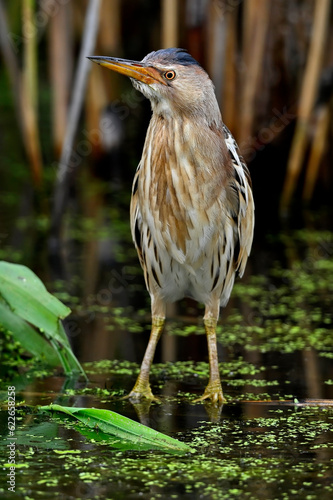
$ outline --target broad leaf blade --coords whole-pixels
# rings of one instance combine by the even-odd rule
[[[11,332],[14,337],[22,346],[26,350],[40,359],[44,360],[49,364],[56,367],[59,363],[59,359],[56,353],[50,344],[43,337],[21,318],[12,312],[6,304],[0,302],[0,331],[3,330]]]
[[[67,338],[64,339],[58,332],[58,320],[64,318],[70,314],[70,309],[47,291],[44,285],[38,277],[28,268],[24,266],[1,261],[0,264],[0,294],[10,306],[13,311],[19,316],[43,331],[55,338],[60,342],[64,342],[69,344]]]
[[[50,342],[57,353],[66,375],[70,375],[74,372],[80,372],[87,378],[83,369],[73,353],[66,334],[60,320],[64,318],[70,314],[70,309],[47,291],[44,285],[38,277],[27,267],[2,261],[0,261],[0,295],[15,314],[38,328]]]
[[[127,443],[131,442],[134,445],[142,445],[146,449],[155,449],[171,452],[189,452],[193,450],[186,444],[143,425],[128,418],[111,411],[107,410],[91,408],[85,408],[65,407],[55,404],[53,405],[40,407],[41,410],[54,412],[55,411],[65,413],[77,419],[89,427],[117,437],[121,440]]]

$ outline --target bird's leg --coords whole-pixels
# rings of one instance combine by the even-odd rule
[[[223,395],[219,371],[217,350],[216,335],[216,331],[217,319],[210,317],[205,317],[204,322],[207,339],[208,346],[209,362],[209,367],[210,371],[209,380],[208,384],[204,392],[203,396],[195,400],[195,402],[201,401],[207,399],[211,399],[213,403],[222,404],[225,400]]]
[[[139,375],[133,388],[129,395],[127,397],[134,401],[138,401],[144,398],[152,400],[156,400],[151,390],[149,382],[149,376],[150,370],[155,352],[156,346],[161,335],[165,321],[165,317],[152,316],[152,328],[150,337],[143,360],[141,366]]]
[[[204,393],[203,398],[204,399],[210,398],[215,404],[217,402],[221,404],[224,400],[220,378],[218,362],[217,345],[216,336],[216,332],[217,320],[213,318],[204,319],[205,330],[207,338],[209,359],[209,368],[210,370],[209,381]]]

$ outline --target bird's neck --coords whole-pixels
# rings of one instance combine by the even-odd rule
[[[155,180],[159,186],[171,184],[176,175],[182,175],[185,182],[194,178],[198,178],[202,175],[207,176],[206,184],[223,182],[227,174],[226,169],[222,166],[227,165],[230,160],[223,136],[222,122],[221,115],[218,123],[214,122],[209,124],[203,120],[195,121],[185,116],[180,119],[172,116],[154,112],[148,128],[142,159],[142,165],[150,180]]]
[[[215,95],[212,98],[208,99],[203,103],[199,102],[195,104],[190,108],[184,108],[179,105],[172,106],[169,102],[163,99],[161,100],[151,101],[152,109],[153,112],[152,121],[163,119],[168,126],[174,127],[175,123],[193,123],[193,133],[195,133],[195,127],[199,132],[199,127],[213,127],[222,129],[223,124],[220,110]]]
[[[164,113],[154,109],[147,133],[146,141],[146,145],[149,145],[152,154],[164,157],[166,163],[182,163],[185,158],[203,168],[209,165],[209,169],[216,159],[220,167],[221,155],[227,152],[223,136],[223,124],[219,108],[218,112],[213,118],[208,120],[204,115],[197,117],[187,116],[185,113],[181,118],[169,112]]]

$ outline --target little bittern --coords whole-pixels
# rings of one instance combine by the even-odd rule
[[[149,382],[149,374],[155,351],[165,320],[166,304],[188,297],[205,304],[204,324],[207,337],[210,370],[209,381],[201,400],[209,398],[214,402],[223,403],[223,396],[219,371],[216,338],[216,327],[219,315],[219,309],[227,304],[236,275],[243,275],[252,244],[254,223],[254,206],[249,172],[240,154],[235,140],[223,122],[211,80],[199,64],[183,49],[171,48],[150,53],[140,62],[108,57],[89,57],[92,61],[130,77],[134,87],[144,94],[151,102],[152,116],[148,129],[141,159],[134,178],[131,203],[131,229],[134,242],[144,274],[146,285],[151,297],[152,327],[151,334],[137,381],[129,396],[133,401],[143,398],[154,399]]]

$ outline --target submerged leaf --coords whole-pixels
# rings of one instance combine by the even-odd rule
[[[102,409],[66,407],[55,404],[53,405],[39,407],[43,411],[62,412],[82,422],[89,428],[115,437],[119,439],[122,445],[117,448],[128,449],[151,449],[160,450],[168,452],[189,452],[193,451],[188,445],[128,418],[111,411]]]

